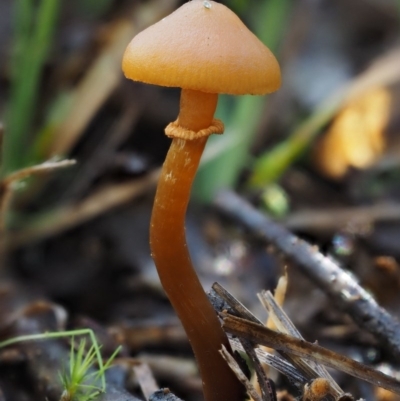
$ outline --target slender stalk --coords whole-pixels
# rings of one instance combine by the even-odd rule
[[[150,241],[153,258],[157,267],[161,282],[167,294],[185,329],[198,363],[203,383],[204,396],[207,401],[238,401],[243,398],[243,388],[219,353],[223,343],[226,348],[230,349],[228,340],[193,268],[185,237],[185,216],[193,180],[208,137],[203,137],[198,139],[188,140],[177,138],[173,140],[162,170],[158,186],[151,220],[150,235]],[[189,116],[192,112],[191,104],[194,99],[193,92],[187,98],[187,93],[183,91],[181,99],[181,111],[179,117],[179,122],[190,130],[192,125],[199,124],[199,118],[193,123]],[[210,109],[209,117],[200,116],[205,128],[209,127],[217,102]],[[207,107],[202,108],[200,104],[196,109],[204,111]]]

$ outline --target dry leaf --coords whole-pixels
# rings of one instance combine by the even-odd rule
[[[358,97],[350,101],[338,114],[327,133],[316,146],[314,154],[315,161],[321,173],[331,178],[338,179],[344,176],[350,167],[361,169],[369,167],[377,161],[385,150],[385,139],[384,132],[389,120],[391,97],[390,92],[387,88],[377,87],[365,93],[362,97]]]

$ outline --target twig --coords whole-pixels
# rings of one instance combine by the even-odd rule
[[[247,355],[249,356],[253,363],[254,370],[256,375],[263,401],[276,401],[276,394],[274,386],[271,381],[268,377],[266,372],[263,368],[254,348],[256,346],[253,342],[243,338],[241,338],[240,341]]]
[[[32,175],[35,175],[50,172],[57,169],[62,168],[68,167],[77,163],[75,160],[67,160],[55,161],[49,161],[36,165],[24,168],[16,171],[10,174],[3,179],[2,182],[3,185],[7,186],[15,182],[26,178]]]
[[[332,351],[315,344],[281,333],[273,331],[261,325],[234,316],[226,315],[223,320],[223,326],[226,331],[232,334],[254,342],[254,343],[267,346],[283,352],[293,354],[305,359],[313,361],[335,369],[340,370],[352,376],[366,381],[374,385],[377,385],[395,393],[400,395],[400,382],[395,379],[380,372],[366,365],[364,365],[345,356]]]
[[[304,229],[316,231],[333,231],[347,227],[351,224],[354,225],[365,226],[378,221],[389,221],[400,220],[400,204],[392,203],[382,203],[374,205],[359,207],[352,207],[348,208],[307,211],[302,211],[288,216],[283,222],[286,227],[292,230],[300,230]]]
[[[242,304],[219,283],[215,282],[212,286],[212,290],[208,296],[215,310],[220,313],[224,310],[228,310],[229,314],[243,318],[251,321],[255,323],[262,324],[260,320],[256,317]]]
[[[140,361],[144,363],[148,364],[154,375],[160,381],[168,384],[174,387],[179,385],[179,386],[186,394],[201,394],[202,390],[202,384],[201,379],[198,374],[198,369],[193,359],[155,354],[149,354],[140,352]],[[123,340],[122,341],[132,353],[132,348]],[[157,344],[161,344],[162,340],[157,342]],[[133,333],[136,328],[132,328]],[[182,331],[184,333],[183,328]]]
[[[214,283],[209,297],[212,304],[217,313],[221,316],[222,312],[227,312],[232,316],[236,316],[262,326],[262,322],[257,318],[242,304],[223,287],[218,283]],[[258,348],[254,350],[256,355],[248,355],[253,362],[259,360],[266,365],[270,366],[289,378],[295,385],[301,384],[305,384],[308,380],[301,372],[279,355],[274,355]],[[230,342],[233,349],[242,352],[246,352],[245,346],[242,341],[236,338],[230,338]]]
[[[382,341],[396,357],[400,359],[400,323],[392,317],[389,313],[379,306],[373,298],[357,283],[353,277],[342,269],[333,261],[321,253],[309,244],[292,234],[288,230],[272,221],[238,196],[231,192],[221,192],[214,203],[221,211],[238,221],[261,239],[273,245],[287,257],[296,263],[301,270],[305,274],[333,299],[336,304],[349,314],[360,327],[369,331]]]
[[[269,314],[269,318],[273,321],[279,332],[284,333],[301,340],[305,340],[297,329],[283,310],[278,304],[270,291],[262,291],[258,296],[260,301]],[[323,378],[330,383],[330,393],[335,397],[333,398],[338,399],[344,396],[344,392],[338,385],[323,365],[307,362],[303,359],[293,355],[289,355],[281,352],[282,355],[297,368],[300,372],[313,379],[319,378]]]
[[[247,391],[254,401],[262,401],[262,400],[260,396],[251,383],[244,374],[234,358],[232,356],[226,349],[222,344],[222,348],[220,352],[223,357],[229,366],[236,375],[241,383],[244,385]]]
[[[134,372],[143,394],[146,400],[149,400],[150,397],[154,392],[158,391],[159,387],[156,382],[150,367],[147,363],[139,362],[132,364],[132,369]]]
[[[256,348],[255,351],[259,360],[266,365],[272,367],[283,375],[287,377],[290,382],[295,386],[299,388],[309,382],[311,380],[305,376],[296,368],[282,357],[279,355],[272,354],[260,348]],[[240,352],[245,352],[244,348],[240,342],[237,338],[230,338],[230,343],[233,350]]]
[[[71,106],[63,117],[63,121],[59,121],[58,126],[53,138],[49,156],[57,154],[68,154],[73,146],[79,139],[87,126],[104,103],[121,82],[121,59],[124,51],[131,38],[144,28],[167,15],[175,8],[177,0],[155,0],[147,2],[135,4],[132,11],[128,11],[125,19],[119,20],[117,24],[113,24],[110,39],[102,51],[94,61],[82,79],[71,94]]]
[[[348,396],[349,401],[353,399],[349,394],[345,394],[328,372],[323,365],[316,363],[314,360],[310,361],[288,352],[280,350],[277,355],[273,355],[270,348],[263,347],[264,349],[258,348],[249,350],[249,344],[254,347],[255,343],[246,338],[240,337],[230,339],[232,348],[241,351],[245,351],[256,367],[260,360],[267,366],[271,366],[284,375],[298,388],[311,394],[316,388],[312,386],[307,386],[310,381],[318,380],[324,384],[323,388],[325,392],[320,398],[308,398],[313,400],[322,399],[328,393],[332,395],[335,400],[344,400],[343,397]],[[215,298],[221,298],[225,304],[214,302],[217,311],[222,317],[227,316],[235,316],[251,322],[262,327],[262,323],[255,317],[236,299],[218,283],[214,283],[212,287],[215,294]],[[273,320],[279,331],[301,340],[304,340],[299,332],[280,306],[270,292],[264,292],[258,296],[261,302],[269,314],[269,319]],[[267,393],[266,399],[273,397],[275,393],[271,387],[273,382],[264,380],[259,382],[264,394]]]
[[[101,175],[110,163],[111,158],[115,157],[116,150],[132,131],[132,127],[137,120],[142,108],[143,101],[139,104],[132,102],[126,107],[119,118],[115,121],[104,135],[104,139],[100,141],[95,145],[91,144],[87,149],[86,154],[81,156],[80,168],[76,173],[75,177],[64,198],[75,199],[85,192],[97,177]]]
[[[6,216],[12,199],[13,191],[13,184],[32,175],[37,175],[50,172],[57,169],[68,167],[75,164],[76,160],[64,160],[60,161],[49,161],[36,165],[24,168],[16,171],[3,178],[3,179],[0,183],[0,238],[3,236],[6,230]]]
[[[42,239],[58,233],[78,225],[93,218],[142,194],[154,186],[157,181],[159,174],[159,170],[155,170],[144,177],[130,182],[110,185],[98,191],[77,205],[72,205],[60,208],[44,215],[39,219],[27,224],[20,232],[10,233],[6,242],[0,238],[0,253],[6,250],[8,251],[19,247],[34,240]]]

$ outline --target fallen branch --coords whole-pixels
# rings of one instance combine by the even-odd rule
[[[220,211],[238,221],[254,234],[269,244],[273,245],[287,257],[298,265],[299,269],[324,291],[340,308],[350,315],[359,326],[373,334],[400,360],[400,323],[385,310],[379,306],[369,293],[360,286],[351,275],[338,266],[335,262],[321,253],[314,247],[292,234],[285,228],[271,220],[237,195],[231,192],[221,192],[214,203]]]

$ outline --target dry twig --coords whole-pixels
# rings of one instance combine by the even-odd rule
[[[30,176],[35,175],[35,176],[46,173],[51,172],[56,169],[68,167],[75,164],[76,160],[64,160],[60,161],[49,161],[33,166],[21,169],[10,174],[3,179],[0,183],[0,239],[4,236],[6,228],[6,216],[12,199],[13,191],[13,185],[17,182]]]
[[[400,395],[400,382],[395,379],[380,372],[366,365],[362,364],[343,355],[339,354],[315,344],[281,333],[276,332],[269,329],[264,326],[231,315],[225,314],[223,320],[223,327],[227,332],[242,338],[252,341],[257,344],[264,345],[275,349],[276,350],[295,355],[307,360],[311,360],[324,365],[344,372],[352,376],[386,389]]]
[[[223,192],[217,198],[215,204],[219,210],[237,220],[254,234],[266,242],[273,245],[287,257],[296,263],[303,273],[311,279],[343,310],[349,314],[360,327],[369,331],[382,341],[385,346],[396,356],[400,359],[400,323],[396,320],[385,310],[379,306],[369,293],[362,288],[349,273],[345,271],[332,260],[321,253],[314,247],[292,234],[282,226],[272,221],[238,196],[231,192]]]
[[[78,225],[95,217],[111,209],[129,201],[145,192],[154,186],[158,179],[159,171],[155,171],[142,178],[132,181],[126,183],[110,185],[101,189],[78,204],[62,207],[43,216],[38,220],[26,225],[20,232],[10,233],[6,242],[0,238],[0,251],[15,249],[34,240],[42,239],[51,236]]]
[[[254,401],[262,401],[262,399],[249,380],[243,372],[236,361],[222,344],[222,348],[220,352],[223,357],[229,366],[236,375],[241,383],[244,385],[248,393]]]
[[[337,209],[313,210],[307,210],[289,215],[283,222],[286,227],[292,230],[302,230],[306,229],[310,231],[327,232],[331,232],[351,226],[362,227],[368,226],[378,221],[396,221],[400,220],[400,205],[395,203],[382,203],[369,206],[352,207]]]

